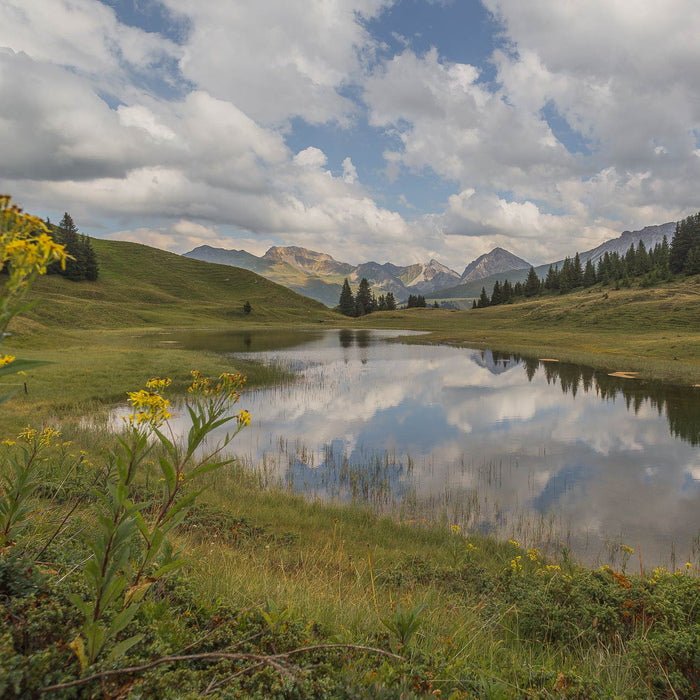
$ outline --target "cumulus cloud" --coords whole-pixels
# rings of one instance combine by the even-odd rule
[[[240,240],[306,245],[354,262],[370,258],[405,263],[435,257],[458,267],[497,244],[537,262],[596,245],[619,230],[672,220],[697,208],[695,184],[700,176],[700,120],[697,31],[700,10],[689,0],[671,0],[672,8],[654,3],[594,2],[578,6],[546,0],[483,0],[503,28],[503,46],[492,54],[497,81],[484,83],[478,67],[444,59],[437,48],[419,55],[405,46],[394,56],[368,29],[393,0],[338,0],[302,4],[273,0],[263,3],[203,3],[192,0],[163,0],[164,7],[189,27],[180,42],[121,23],[113,9],[98,0],[9,0],[0,6],[0,145],[4,157],[0,185],[37,212],[71,211],[83,226],[180,251],[191,242],[209,240],[240,247]],[[332,150],[313,143],[299,151],[288,137],[301,123],[329,125],[350,139],[363,119],[386,136],[384,181],[374,172],[373,184],[387,187],[405,172],[454,184],[443,210],[404,218],[358,176],[368,172],[361,149],[345,153],[339,165]],[[578,151],[548,122],[547,113],[555,112],[571,134],[586,146]]]
[[[339,89],[360,77],[364,60],[376,50],[376,42],[365,27],[366,20],[377,16],[390,0],[329,0],[323,3],[311,2],[298,3],[287,0],[268,0],[264,2],[202,2],[198,0],[164,0],[171,10],[187,17],[192,27],[180,63],[184,77],[216,97],[234,102],[255,120],[268,125],[284,122],[292,116],[298,116],[313,124],[336,120],[345,124],[357,111],[356,103],[340,94]]]

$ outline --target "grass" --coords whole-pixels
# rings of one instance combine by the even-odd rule
[[[211,374],[235,370],[244,371],[252,385],[276,382],[282,377],[279,370],[239,360],[234,364],[220,354],[203,351],[189,351],[144,340],[144,336],[163,329],[186,328],[237,330],[274,327],[278,329],[334,323],[338,316],[320,304],[245,270],[202,262],[138,244],[99,240],[93,241],[100,264],[99,281],[75,283],[58,276],[40,278],[32,291],[30,311],[13,322],[10,336],[4,343],[4,352],[51,363],[31,369],[19,384],[27,384],[28,394],[20,393],[13,403],[13,411],[2,416],[0,427],[4,432],[13,432],[29,421],[75,418],[124,399],[125,393],[140,385],[151,376],[165,375],[184,379],[192,367]],[[241,309],[248,300],[253,310],[248,316]]]
[[[251,648],[251,638],[238,621],[245,614],[278,621],[256,635],[270,641],[265,651],[313,640],[368,643],[402,653],[408,660],[399,673],[389,664],[339,659],[330,665],[310,664],[306,674],[317,684],[313,693],[283,686],[274,689],[278,697],[322,697],[337,673],[348,688],[336,697],[409,697],[419,695],[498,698],[693,697],[700,666],[696,656],[700,631],[697,578],[691,574],[630,577],[621,572],[595,572],[573,565],[564,552],[551,572],[516,545],[474,535],[466,539],[449,531],[448,524],[406,524],[373,515],[365,509],[310,502],[286,492],[261,488],[254,476],[235,468],[212,476],[198,508],[177,537],[190,562],[178,580],[193,592],[185,609],[168,587],[143,613],[148,656],[176,651],[207,631],[212,619],[220,620],[216,600],[237,611],[228,627],[235,647]],[[213,373],[235,368],[247,373],[253,384],[282,380],[281,371],[220,356],[144,340],[144,335],[165,328],[279,328],[338,324],[340,318],[325,308],[247,272],[230,267],[201,263],[133,244],[95,241],[103,272],[100,282],[76,284],[55,277],[39,280],[32,312],[17,322],[3,350],[52,363],[31,370],[26,378],[29,394],[20,393],[3,413],[3,432],[46,420],[60,420],[66,436],[97,460],[114,441],[108,430],[84,425],[83,415],[94,417],[152,375],[173,375],[180,390],[190,367]],[[473,312],[417,310],[376,314],[344,325],[425,330],[431,334],[414,340],[477,345],[580,362],[680,382],[700,382],[699,314],[700,280],[692,279],[649,290],[594,290]],[[71,670],[75,663],[58,622],[62,596],[30,594],[30,606],[12,598],[12,627],[24,641],[10,644],[11,631],[0,634],[0,658],[11,659],[13,675],[28,658],[29,675],[59,651]],[[20,610],[35,622],[45,605],[60,643],[29,653]],[[161,697],[198,697],[198,676],[174,669],[163,671]],[[71,537],[51,564],[69,584],[78,577],[69,555],[79,538]],[[270,696],[262,672],[251,686],[237,686],[231,697]],[[418,626],[410,642],[402,642],[395,631],[411,616]],[[240,309],[246,299],[254,306],[249,318]],[[136,684],[133,692],[149,695]]]

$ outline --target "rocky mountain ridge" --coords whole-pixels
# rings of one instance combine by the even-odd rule
[[[186,257],[240,267],[253,271],[332,307],[337,304],[343,280],[347,277],[352,286],[357,286],[362,278],[366,278],[377,295],[390,292],[400,301],[415,293],[443,299],[470,299],[478,295],[482,285],[490,290],[495,281],[509,280],[513,282],[525,280],[530,263],[503,248],[497,247],[466,265],[462,274],[434,259],[427,262],[401,266],[389,262],[383,263],[372,261],[354,265],[336,260],[331,255],[297,246],[273,246],[260,256],[241,250],[217,248],[204,245],[185,253]],[[675,230],[675,222],[650,226],[637,231],[625,231],[619,237],[606,241],[595,248],[579,254],[583,264],[589,259],[595,262],[607,252],[625,253],[631,244],[637,245],[641,239],[648,249],[661,242],[664,236],[671,240]],[[544,277],[550,264],[557,266],[564,262],[559,260],[535,268],[540,277]]]

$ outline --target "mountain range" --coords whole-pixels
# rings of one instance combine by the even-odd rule
[[[431,299],[470,300],[479,295],[482,285],[489,291],[496,280],[523,281],[531,264],[502,248],[495,248],[466,265],[462,274],[434,259],[424,263],[401,266],[388,262],[382,264],[372,261],[355,265],[335,260],[331,255],[296,246],[272,246],[261,257],[244,250],[226,249],[202,245],[184,254],[189,258],[247,269],[330,306],[337,304],[343,281],[346,277],[353,286],[357,286],[362,278],[366,278],[377,295],[392,292],[399,301],[405,300],[410,294],[422,294]],[[589,259],[594,263],[607,252],[625,253],[631,244],[637,245],[640,240],[649,248],[662,241],[663,237],[672,238],[676,224],[672,222],[635,231],[625,231],[617,238],[609,240],[593,249],[579,253],[583,264]],[[551,264],[557,266],[564,261],[559,260],[534,268],[542,278]]]

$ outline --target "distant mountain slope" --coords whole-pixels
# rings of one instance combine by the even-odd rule
[[[461,279],[458,273],[433,259],[426,264],[418,263],[407,266],[398,266],[389,262],[382,264],[372,261],[355,266],[336,260],[329,255],[294,246],[273,246],[260,258],[243,250],[229,250],[207,246],[201,246],[185,254],[185,257],[236,266],[255,271],[302,294],[307,295],[331,307],[337,305],[343,280],[347,277],[352,285],[357,286],[362,278],[366,278],[377,295],[392,292],[398,300],[404,300],[412,293],[424,293],[453,285]]]
[[[625,231],[617,238],[606,241],[595,248],[578,254],[583,264],[589,259],[595,264],[607,252],[616,252],[623,255],[633,243],[636,247],[642,240],[647,249],[652,248],[666,236],[670,243],[675,231],[675,221],[659,225],[649,226],[637,231]],[[426,296],[433,299],[470,299],[479,297],[482,286],[490,293],[496,281],[502,282],[507,279],[512,283],[525,281],[530,266],[525,268],[495,273],[485,277],[433,292]],[[550,265],[557,267],[563,265],[563,259],[535,267],[535,270],[540,278],[544,278]],[[570,255],[573,257],[575,251]]]
[[[625,231],[617,238],[606,241],[594,249],[580,253],[580,259],[584,263],[589,259],[595,264],[606,252],[611,253],[616,252],[623,256],[633,243],[636,247],[642,240],[647,249],[652,248],[658,243],[662,242],[665,235],[670,243],[674,235],[676,225],[675,221],[659,225],[649,226],[637,231]],[[554,264],[560,264],[564,261],[558,261]]]
[[[279,248],[272,248],[263,256],[259,257],[244,250],[225,249],[202,245],[183,255],[188,258],[238,267],[255,272],[302,295],[307,296],[331,307],[336,306],[339,296],[343,277],[338,275],[333,276],[334,281],[325,280],[304,270],[301,265],[318,265],[319,261],[304,255],[292,253],[288,255],[279,254]],[[335,263],[333,259],[323,254],[315,254],[328,258]],[[294,249],[300,251],[305,249]]]
[[[498,247],[488,253],[480,256],[467,266],[461,276],[461,282],[465,283],[489,277],[493,275],[513,270],[523,269],[528,270],[530,266],[530,263],[502,248]]]
[[[262,256],[264,260],[286,263],[302,271],[315,276],[332,275],[349,275],[353,269],[352,265],[337,261],[330,255],[294,246],[283,247],[279,246],[273,246]]]

